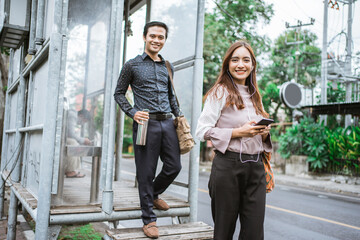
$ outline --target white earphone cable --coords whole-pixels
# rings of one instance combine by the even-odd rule
[[[258,155],[256,160],[242,160],[242,151],[243,143],[245,143],[251,139],[249,138],[247,138],[247,140],[240,139],[240,160],[242,163],[251,162],[258,162],[260,155],[260,153],[263,151],[259,151],[257,155]],[[240,95],[240,92],[238,88],[235,83],[234,84],[233,78],[229,71],[229,69],[227,72],[231,80],[233,85],[235,88],[239,93]],[[250,96],[248,99],[250,99],[255,93],[255,87],[252,80],[252,71],[250,74],[250,82],[254,89],[254,91]],[[248,120],[251,121],[249,109],[245,99],[243,99],[243,101],[247,110],[247,112]],[[261,150],[263,147],[262,142],[255,138],[259,144]]]

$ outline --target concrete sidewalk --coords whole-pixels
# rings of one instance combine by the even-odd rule
[[[290,176],[282,174],[275,173],[275,186],[277,184],[300,187],[317,191],[334,193],[339,194],[356,197],[360,197],[360,185],[356,185],[352,178],[352,183],[350,184],[345,181],[338,180],[337,176],[313,176],[309,175],[301,176]]]
[[[275,188],[278,183],[280,185],[291,186],[323,192],[327,192],[360,198],[360,177],[356,178],[351,178],[347,179],[347,177],[332,175],[313,175],[291,176],[280,173],[274,168]],[[19,240],[23,239],[25,240],[34,239],[33,231],[29,227],[21,215],[18,216],[17,235],[16,239]],[[0,240],[6,239],[7,224],[7,220],[0,220]],[[199,169],[202,172],[210,172],[211,168],[211,162],[201,162]]]

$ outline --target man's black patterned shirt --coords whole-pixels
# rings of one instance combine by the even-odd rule
[[[136,112],[144,109],[148,109],[150,113],[167,113],[172,112],[176,117],[180,114],[179,108],[172,90],[167,69],[163,58],[159,55],[162,61],[154,61],[145,52],[141,55],[139,55],[125,63],[121,71],[115,91],[114,96],[115,100],[126,114],[132,118],[133,118]],[[134,95],[134,106],[132,107],[126,98],[125,95],[130,84]]]

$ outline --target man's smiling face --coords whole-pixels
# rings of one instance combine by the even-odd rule
[[[166,39],[166,30],[162,27],[158,26],[154,26],[149,28],[147,33],[146,37],[142,37],[144,38],[145,46],[145,52],[151,55],[156,54],[162,49],[165,43]]]

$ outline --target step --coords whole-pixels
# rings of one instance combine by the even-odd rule
[[[173,239],[182,240],[190,239],[194,240],[207,239],[213,239],[213,227],[210,226],[202,222],[191,222],[193,223],[177,224],[163,226],[159,226],[159,233],[160,237],[157,239],[164,240],[169,240]],[[148,239],[143,232],[141,227],[139,228],[131,228],[115,229],[110,231],[108,230],[105,232],[107,233],[104,237],[105,240],[119,240],[142,239]]]

